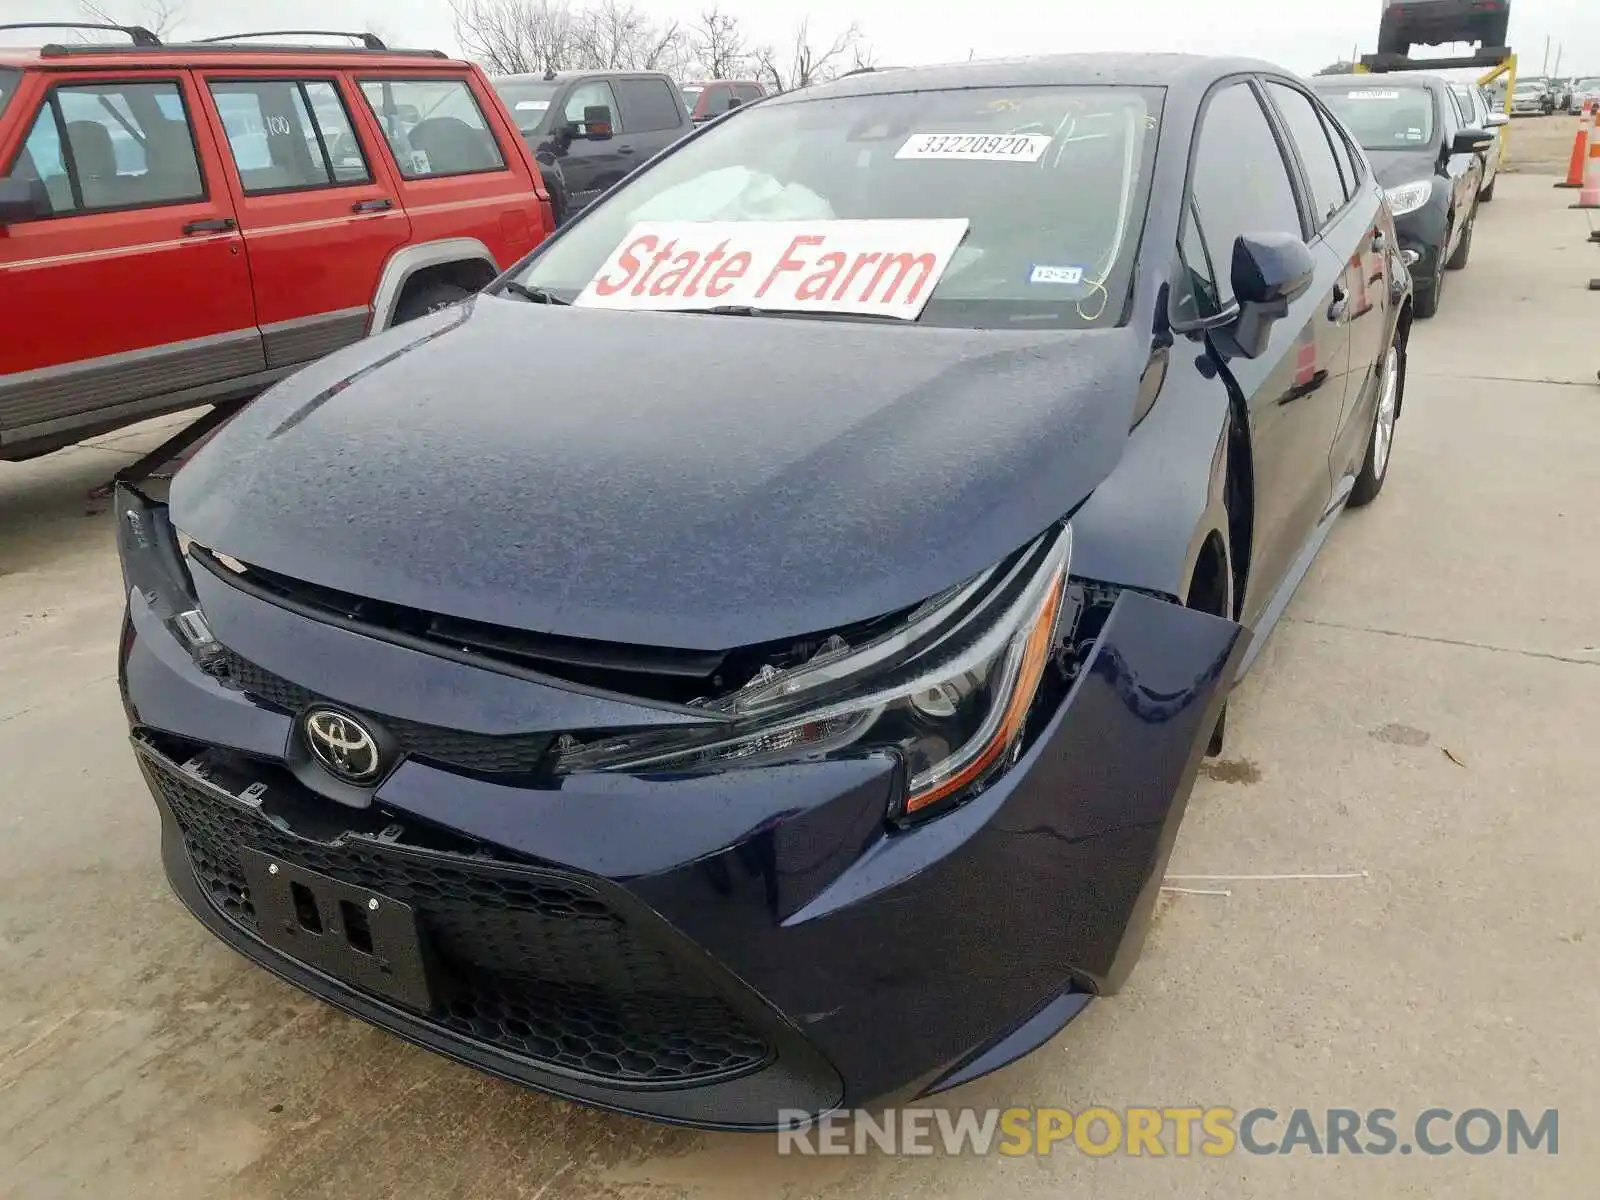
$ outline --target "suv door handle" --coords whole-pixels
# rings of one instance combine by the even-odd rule
[[[352,206],[352,211],[356,213],[372,212],[392,209],[394,201],[390,198],[385,197],[365,200],[357,202]]]
[[[632,154],[636,152],[636,146],[629,144],[622,144],[617,149],[618,154]]]
[[[236,228],[236,221],[232,218],[217,218],[193,221],[183,226],[183,233],[190,236],[205,233],[212,233],[232,230]]]
[[[1387,240],[1384,234],[1381,230],[1377,230],[1373,234],[1370,244],[1372,251],[1380,253],[1386,249],[1387,245]]]
[[[1347,313],[1348,290],[1342,282],[1335,281],[1332,289],[1333,299],[1327,311],[1328,320],[1340,324],[1344,323]]]

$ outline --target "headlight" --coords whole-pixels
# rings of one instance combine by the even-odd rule
[[[692,730],[656,731],[564,746],[557,769],[565,773],[587,771],[672,772],[795,761],[854,751],[893,750],[904,760],[908,783],[904,801],[891,816],[924,815],[940,804],[965,797],[1015,761],[1032,704],[1056,643],[1070,565],[1071,528],[1062,523],[1005,563],[923,604],[892,632],[854,649],[833,641],[807,663],[786,671],[765,670],[740,690],[703,705],[723,720]]]
[[[185,557],[187,548],[171,523],[166,507],[149,501],[127,485],[119,485],[115,497],[120,557],[126,591],[138,590],[150,609],[203,666],[221,650],[198,606]]]
[[[1385,195],[1391,209],[1392,215],[1397,217],[1418,210],[1427,203],[1432,193],[1433,182],[1430,178],[1386,189]]]

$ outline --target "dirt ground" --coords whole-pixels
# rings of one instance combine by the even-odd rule
[[[1554,114],[1549,116],[1514,118],[1506,133],[1505,164],[1508,171],[1529,174],[1566,175],[1576,131],[1580,122],[1579,117],[1569,114]]]
[[[1098,1002],[1051,1043],[1008,1069],[938,1098],[938,1106],[1270,1106],[1560,1110],[1559,1155],[1090,1158],[1068,1147],[1047,1157],[779,1157],[770,1137],[703,1135],[594,1112],[493,1081],[353,1020],[269,977],[206,934],[169,894],[158,864],[156,815],[129,754],[113,673],[121,601],[109,521],[83,495],[159,435],[146,428],[0,471],[0,1198],[197,1200],[770,1200],[1053,1200],[1088,1195],[1129,1200],[1440,1196],[1456,1200],[1572,1200],[1600,1178],[1600,1046],[1595,1038],[1600,945],[1600,738],[1600,525],[1595,502],[1600,433],[1596,304],[1584,285],[1600,259],[1568,197],[1530,169],[1504,179],[1437,319],[1418,324],[1388,485],[1374,506],[1345,516],[1231,708],[1227,755],[1200,780],[1171,864],[1174,874],[1353,874],[1333,880],[1245,880],[1214,886],[1231,894],[1166,896],[1141,963],[1122,995]],[[1518,122],[1513,153],[1557,140],[1570,119]]]

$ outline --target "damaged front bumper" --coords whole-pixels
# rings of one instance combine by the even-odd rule
[[[198,574],[199,601],[216,641],[244,670],[223,681],[202,670],[137,588],[131,590],[120,671],[137,757],[162,814],[164,864],[173,887],[198,919],[230,945],[287,980],[405,1038],[495,1074],[578,1101],[660,1120],[727,1129],[770,1129],[795,1112],[813,1113],[938,1091],[999,1067],[1047,1040],[1096,993],[1116,990],[1132,968],[1201,756],[1249,636],[1236,624],[1132,591],[1119,594],[1066,695],[1007,773],[962,806],[908,829],[886,820],[906,780],[892,753],[694,774],[577,774],[538,782],[494,767],[526,737],[621,719],[613,701],[456,662],[328,624]],[[417,746],[359,808],[331,801],[302,782],[306,701],[328,700],[398,731]]]

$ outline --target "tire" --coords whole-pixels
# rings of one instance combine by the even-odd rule
[[[1494,193],[1498,180],[1498,172],[1489,184],[1479,194],[1478,199],[1479,203],[1490,203],[1493,199]]]
[[[454,284],[436,283],[426,285],[405,297],[396,308],[392,325],[399,325],[469,298],[474,292]]]
[[[1387,351],[1379,376],[1379,389],[1372,428],[1362,467],[1353,487],[1348,503],[1350,507],[1357,508],[1370,504],[1383,489],[1391,459],[1393,439],[1399,412],[1402,406],[1405,378],[1405,346],[1399,331]]]
[[[1460,270],[1466,267],[1470,254],[1476,217],[1476,208],[1468,217],[1455,251],[1445,265],[1445,270]]]

